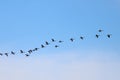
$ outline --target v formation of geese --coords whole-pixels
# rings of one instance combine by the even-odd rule
[[[23,54],[27,57],[29,57],[33,52],[37,51],[41,48],[45,48],[47,46],[51,44],[52,43],[50,43],[47,41],[46,40],[44,46],[42,43],[41,46],[42,47],[38,48],[31,49],[26,52],[22,50],[19,50],[19,53]],[[10,54],[14,55],[17,54],[13,51],[12,51],[9,53],[0,53],[0,56],[3,56],[4,55],[8,57],[9,55]],[[95,34],[95,37],[98,39],[100,36],[100,32],[101,34],[104,30],[99,29],[99,31],[98,29],[99,34]],[[51,42],[55,42],[62,43],[65,41],[61,40],[58,41],[53,38],[52,37]],[[112,34],[107,34],[106,36],[107,38],[111,38]],[[75,39],[74,38],[70,38],[69,40],[70,42],[74,42]],[[85,37],[84,36],[80,36],[79,39],[84,40]],[[58,48],[60,46],[56,44],[56,45],[53,46],[56,48]]]

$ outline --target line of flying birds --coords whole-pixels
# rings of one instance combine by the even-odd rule
[[[26,52],[22,50],[19,50],[20,53],[25,55],[26,57],[30,56],[30,54],[34,52],[39,50],[41,48],[45,48],[48,44],[49,45],[51,44],[47,41],[46,41],[44,46],[42,43],[40,48],[38,48],[31,49]],[[10,54],[14,55],[17,54],[13,51],[12,51],[9,53],[0,53],[0,56],[3,56],[4,55],[8,57],[9,55]],[[58,41],[52,38],[51,41],[54,42],[58,42],[61,43],[65,41],[60,40]],[[74,42],[75,39],[74,38],[70,38],[69,40],[70,42]],[[95,37],[98,38],[101,36],[99,34],[95,34]],[[113,34],[107,34],[106,36],[109,38],[111,38],[111,35]],[[84,37],[82,36],[78,37],[82,40],[84,40]],[[100,33],[104,31],[100,29],[97,31],[100,32]],[[60,46],[56,45],[53,47],[57,48]]]

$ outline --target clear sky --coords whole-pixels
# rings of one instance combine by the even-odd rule
[[[120,36],[119,38],[120,30],[120,0],[0,0],[0,52],[3,53],[13,51],[17,53],[15,56],[11,55],[8,57],[4,56],[0,57],[0,79],[3,80],[34,80],[32,79],[39,80],[120,80],[119,73],[120,75]],[[41,43],[42,45],[46,41],[50,42],[50,45],[44,49],[40,49],[40,50],[34,53],[29,57],[27,58],[19,53],[20,48],[25,51],[32,49],[36,47],[40,47]],[[51,38],[58,40],[63,40],[64,42],[60,44],[56,43],[51,43]],[[111,40],[105,36],[108,34],[112,34]],[[72,44],[69,40],[72,36],[75,40]],[[95,38],[95,34],[100,34],[100,38],[98,39]],[[83,41],[78,38],[83,35],[85,38]],[[98,29],[102,29],[105,30],[101,33],[98,32]],[[56,49],[54,45],[58,44],[60,47]]]

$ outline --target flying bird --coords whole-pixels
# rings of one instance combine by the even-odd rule
[[[11,54],[15,55],[15,52],[11,51]]]
[[[55,48],[58,48],[60,46],[56,45],[55,44]]]
[[[5,54],[8,58],[8,53],[6,53]]]
[[[28,53],[31,54],[32,52],[32,50],[29,50]]]
[[[41,48],[44,48],[46,46],[42,45],[41,44]]]
[[[73,42],[75,40],[72,38],[70,38],[70,41]]]
[[[1,56],[4,54],[0,53],[0,57]]]
[[[83,40],[84,38],[85,37],[81,36],[80,39]]]
[[[20,53],[24,53],[24,51],[22,50],[20,50]]]
[[[33,51],[36,51],[40,48],[34,48]]]
[[[46,43],[45,41],[46,45],[47,45],[51,44],[46,41]]]
[[[103,30],[99,29],[98,32],[103,32]]]
[[[111,38],[111,34],[107,34],[107,37],[110,38]]]
[[[99,38],[100,35],[96,34],[96,36],[95,34],[96,38]]]
[[[26,57],[31,56],[29,54],[25,54]]]
[[[52,37],[52,40],[51,38],[52,42],[56,42],[55,41]]]
[[[59,43],[65,42],[60,40],[59,39]]]

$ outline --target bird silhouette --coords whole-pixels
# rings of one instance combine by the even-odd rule
[[[80,39],[83,40],[84,38],[85,37],[81,36]]]
[[[96,36],[95,34],[96,38],[99,38],[100,35],[96,34]]]
[[[72,38],[70,38],[70,41],[73,42],[75,40]]]
[[[51,44],[50,43],[49,44],[46,40],[45,44],[47,45]]]
[[[32,50],[29,50],[28,53],[31,54],[32,52]]]
[[[40,48],[34,48],[33,51],[36,51]]]
[[[52,37],[52,40],[51,38],[52,42],[56,42],[55,41]]]
[[[58,48],[60,46],[56,45],[55,44],[55,48]]]
[[[31,56],[29,54],[25,54],[26,57]]]
[[[24,51],[22,50],[20,50],[20,53],[24,53]]]
[[[3,56],[2,52],[1,54],[0,52],[0,56]]]
[[[110,38],[111,38],[111,34],[107,34],[107,37]]]
[[[15,55],[15,52],[11,51],[11,54]]]
[[[6,53],[5,54],[8,58],[8,53]]]
[[[46,46],[42,45],[41,44],[41,48],[44,48]]]
[[[59,43],[65,42],[60,40],[59,39]]]
[[[103,32],[103,30],[99,29],[98,32]]]

